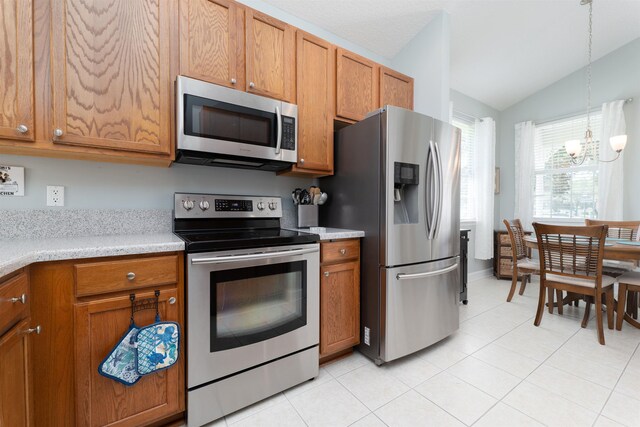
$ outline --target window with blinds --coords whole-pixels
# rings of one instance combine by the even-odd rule
[[[583,140],[587,124],[587,115],[582,115],[537,125],[534,149],[534,218],[551,218],[574,219],[593,218],[597,217],[596,206],[598,191],[598,175],[599,141],[601,133],[602,121],[602,116],[600,112],[591,114],[591,128],[593,132],[594,143],[584,162],[581,166],[573,166],[564,146],[566,141],[576,139]]]
[[[464,117],[458,116],[454,111],[454,116],[451,123],[462,130],[461,135],[461,174],[460,197],[460,215],[461,221],[476,221],[476,205],[475,192],[473,188],[475,173],[475,164],[474,160],[475,144],[475,125],[474,120]]]

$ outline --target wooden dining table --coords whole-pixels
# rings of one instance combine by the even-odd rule
[[[640,245],[637,246],[619,243],[619,239],[607,239],[604,250],[604,259],[622,261],[635,261],[640,263]],[[637,321],[637,295],[632,298],[628,298],[627,310],[624,316],[624,320],[636,327],[640,329],[640,322]],[[535,236],[529,235],[524,238],[527,247],[531,249],[538,250],[538,245],[537,240]],[[576,297],[568,296],[563,300],[563,304],[568,304],[575,300]],[[614,309],[618,306],[615,303]]]

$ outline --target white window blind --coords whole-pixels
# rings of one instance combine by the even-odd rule
[[[594,143],[594,149],[588,153],[585,162],[580,166],[575,166],[571,164],[570,158],[565,149],[564,144],[567,140],[583,139],[587,124],[586,114],[537,125],[534,149],[534,218],[552,218],[573,219],[594,218],[598,216],[596,211],[598,192],[598,167],[599,143]],[[591,114],[591,125],[594,141],[599,141],[602,127],[602,116],[600,112]]]
[[[461,221],[476,221],[476,204],[475,193],[473,187],[475,172],[474,151],[475,153],[475,123],[473,119],[464,117],[455,113],[451,123],[462,130],[461,137],[461,161],[460,212]]]

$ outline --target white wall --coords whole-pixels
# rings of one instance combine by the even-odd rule
[[[592,105],[599,106],[604,102],[632,97],[635,101],[624,106],[629,141],[623,155],[625,191],[624,202],[624,218],[629,219],[640,219],[640,197],[638,197],[638,186],[640,182],[640,98],[640,37],[593,63],[592,92]],[[515,183],[515,174],[514,125],[519,122],[530,120],[541,122],[569,114],[583,113],[586,108],[586,70],[582,69],[556,82],[501,112],[498,130],[497,158],[496,163],[501,169],[501,193],[498,197],[499,207],[496,211],[496,227],[505,218],[512,218],[514,210]]]
[[[500,119],[500,112],[479,101],[454,90],[451,89],[450,96],[454,111],[461,112],[465,114],[476,118],[491,117],[496,121],[496,129],[499,125]],[[481,260],[475,259],[475,234],[476,228],[475,223],[462,223],[461,228],[471,229],[470,236],[468,263],[469,273],[474,273],[492,268],[492,260]],[[496,205],[497,207],[497,198]]]
[[[441,120],[448,122],[449,118],[450,76],[450,18],[447,12],[441,12],[392,59],[391,67],[414,78],[414,110]]]

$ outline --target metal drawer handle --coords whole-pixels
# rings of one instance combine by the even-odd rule
[[[237,82],[238,81],[234,78],[233,78],[230,80],[231,84],[235,85]]]
[[[34,333],[39,335],[40,334],[41,334],[42,329],[40,325],[38,325],[34,328],[31,328],[26,330],[25,332],[26,334],[30,334]]]
[[[250,88],[254,88],[255,87],[255,83],[254,82],[250,82],[249,85]]]
[[[53,131],[54,137],[58,138],[63,136],[64,133],[62,129],[58,128],[57,128]]]
[[[176,298],[174,297],[170,297],[168,301],[169,304],[172,305],[176,303]]]
[[[344,249],[340,249],[340,251],[339,251],[341,255],[345,255],[346,253],[346,249],[342,248]]]
[[[126,278],[130,281],[134,280],[136,276],[134,272],[128,272]]]
[[[454,270],[458,267],[459,263],[456,262],[455,264],[449,267],[439,270],[428,272],[409,274],[399,273],[396,275],[396,279],[399,280],[415,279],[429,277],[444,274],[450,272]]]
[[[14,303],[21,302],[22,304],[26,304],[27,297],[26,294],[23,293],[20,297],[16,297],[10,298],[10,302],[16,304]]]
[[[26,125],[22,124],[19,124],[16,129],[19,133],[24,134],[26,134],[27,133],[29,129]]]

